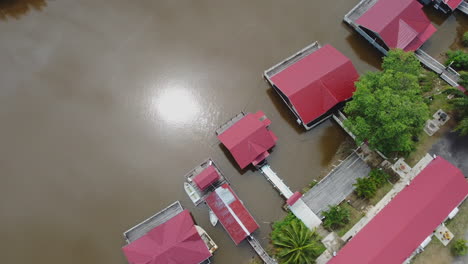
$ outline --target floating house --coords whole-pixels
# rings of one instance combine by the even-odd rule
[[[429,243],[434,232],[446,219],[454,217],[457,211],[457,207],[465,200],[468,194],[468,183],[461,171],[440,156],[433,160],[410,182],[408,186],[395,196],[391,202],[381,211],[355,236],[327,263],[331,264],[352,263],[374,263],[385,264],[406,262],[414,255],[421,251],[423,247]]]
[[[255,114],[249,113],[247,114],[241,113],[232,119],[216,131],[218,138],[222,143],[230,152],[242,170],[250,164],[257,166],[269,156],[269,150],[275,145],[278,138],[276,136],[273,132],[268,129],[271,122],[265,115],[263,112],[259,111]]]
[[[265,177],[280,193],[287,201],[287,206],[295,216],[299,218],[308,228],[312,230],[321,224],[321,220],[306,204],[302,199],[302,195],[299,192],[293,193],[280,177],[274,172],[266,161],[269,154],[269,150],[275,145],[278,139],[273,132],[268,129],[271,121],[260,111],[255,114],[246,114],[242,113],[238,115],[219,128],[216,132],[220,140],[230,152],[238,164],[242,169],[251,164],[261,171]]]
[[[412,0],[379,0],[355,21],[357,25],[361,28],[386,50],[397,48],[407,51],[415,51],[436,32],[436,29],[422,10],[422,6],[419,2]]]
[[[217,248],[217,246],[204,230],[195,224],[189,211],[183,209],[178,201],[124,233],[126,239],[128,244],[122,248],[127,259],[130,264],[141,264],[139,263],[154,264],[166,263],[169,264],[208,264],[213,253]]]
[[[252,234],[259,226],[243,204],[228,184],[224,184],[216,189],[204,200],[208,206],[215,214],[224,228],[228,233],[233,241],[237,245]]]
[[[445,13],[450,13],[456,10],[460,5],[464,4],[464,0],[420,0],[420,2],[426,5],[433,5],[436,9],[441,11]]]
[[[298,123],[303,125],[307,129],[311,129],[330,117],[338,109],[342,108],[347,101],[350,100],[355,90],[354,83],[358,80],[359,76],[354,66],[350,60],[340,52],[330,45],[321,46],[315,42],[282,62],[265,71],[264,76],[266,79],[294,114]]]
[[[187,194],[195,205],[198,205],[203,202],[206,197],[217,188],[228,182],[219,168],[212,159],[208,159],[195,168],[188,172],[185,176],[184,188]]]

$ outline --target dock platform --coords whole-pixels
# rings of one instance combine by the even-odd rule
[[[462,1],[460,5],[458,6],[458,10],[459,10],[464,13],[467,14],[468,14],[468,3],[466,1]]]
[[[154,228],[166,222],[183,211],[184,210],[182,206],[178,200],[172,204],[161,211],[128,230],[123,234],[125,238],[127,243],[131,243],[144,235]]]
[[[267,254],[267,253],[256,238],[252,236],[249,236],[247,239],[249,243],[256,252],[263,262],[267,264],[278,264],[278,262]]]

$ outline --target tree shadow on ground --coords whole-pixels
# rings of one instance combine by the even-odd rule
[[[40,11],[48,5],[45,0],[0,0],[0,20],[7,20],[10,18],[18,19],[27,13],[32,10],[36,10]]]

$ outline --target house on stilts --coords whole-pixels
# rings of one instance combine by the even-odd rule
[[[302,199],[302,194],[298,192],[293,193],[290,189],[276,173],[271,168],[266,159],[269,155],[270,149],[274,147],[278,139],[274,133],[268,129],[271,121],[260,111],[254,114],[250,113],[246,114],[242,112],[222,126],[216,132],[218,138],[231,154],[242,170],[250,165],[261,171],[263,175],[267,178],[286,200],[287,208],[310,229],[312,230],[321,224],[321,220],[306,204]]]
[[[463,13],[468,14],[468,3],[463,0],[419,0],[422,4],[427,5],[431,5],[436,9],[441,11],[446,14],[451,13],[458,9],[463,12]]]
[[[329,118],[338,110],[344,107],[345,103],[350,100],[356,89],[354,83],[358,80],[359,76],[354,66],[350,60],[340,52],[330,45],[321,46],[318,42],[312,44],[264,72],[264,77],[285,103],[296,117],[297,123],[301,124],[308,130],[318,125]]]
[[[218,247],[206,232],[200,227],[195,224],[189,210],[184,210],[178,201],[125,232],[124,234],[127,244],[122,249],[127,259],[130,264],[142,263],[153,264],[167,263],[194,264],[209,264],[213,253]]]
[[[458,87],[460,78],[458,73],[451,68],[440,63],[422,50],[421,47],[436,31],[436,29],[422,10],[422,4],[414,0],[362,0],[349,12],[345,15],[344,20],[347,23],[381,52],[386,55],[389,50],[396,48],[406,51],[413,51],[422,64],[428,68],[436,72],[441,78],[454,87]]]

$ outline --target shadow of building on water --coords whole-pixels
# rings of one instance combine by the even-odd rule
[[[12,18],[17,19],[26,14],[30,11],[35,10],[41,11],[47,4],[45,0],[0,0],[0,20],[7,20]]]

